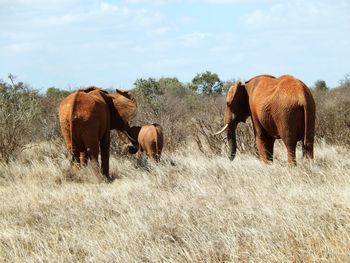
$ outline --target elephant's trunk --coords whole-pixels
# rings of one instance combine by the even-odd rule
[[[225,124],[230,124],[234,121],[236,117],[234,113],[233,113],[229,107],[226,107],[226,108],[224,112],[224,124],[227,125]]]
[[[128,123],[124,122],[123,125],[123,130],[122,130],[126,136],[127,136],[130,141],[134,146],[138,146],[137,135],[139,134],[135,135],[132,129],[129,125]]]
[[[229,130],[229,126],[230,126],[232,122],[235,122],[235,114],[232,113],[228,107],[225,109],[224,116],[224,124],[225,124],[223,128],[219,131],[213,134],[214,135],[218,135],[224,132],[224,131],[228,131]]]
[[[238,122],[235,114],[231,111],[230,107],[226,107],[224,114],[224,123],[227,124],[228,124],[227,135],[229,147],[229,158],[231,161],[235,158],[237,150],[236,134],[236,130]]]
[[[229,127],[227,131],[227,135],[229,147],[229,158],[231,161],[234,160],[235,156],[236,156],[237,148],[236,134],[237,122],[234,120],[232,120],[229,125]]]

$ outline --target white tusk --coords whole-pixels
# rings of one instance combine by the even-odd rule
[[[218,135],[222,133],[223,132],[228,128],[229,124],[226,124],[221,130],[213,134],[214,135]]]

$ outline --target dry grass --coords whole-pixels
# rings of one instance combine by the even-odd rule
[[[348,149],[319,143],[315,151],[316,160],[313,164],[299,160],[299,167],[286,167],[284,148],[277,144],[276,152],[277,162],[269,165],[262,163],[252,156],[240,154],[233,163],[224,156],[206,156],[193,148],[193,141],[189,146],[173,153],[165,153],[163,162],[158,166],[148,163],[149,169],[139,168],[132,159],[113,156],[110,169],[120,178],[109,184],[99,181],[88,169],[82,170],[78,178],[72,177],[69,171],[69,162],[62,145],[44,144],[28,149],[14,162],[0,166],[0,262],[197,262],[348,262],[350,258],[350,182],[349,178],[350,154]]]

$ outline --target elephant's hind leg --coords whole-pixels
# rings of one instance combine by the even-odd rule
[[[79,150],[75,149],[72,149],[72,161],[74,169],[74,173],[76,176],[80,167],[80,155]]]
[[[155,162],[159,162],[160,160],[160,155],[155,151],[153,152],[152,152],[148,154]]]
[[[287,138],[282,138],[283,141],[287,149],[288,163],[291,165],[296,165],[296,149],[297,141],[293,139]]]
[[[111,179],[109,175],[109,166],[110,148],[110,134],[108,131],[103,137],[100,143],[101,153],[101,161],[102,173],[108,180],[112,180]]]
[[[160,154],[159,153],[155,153],[154,155],[154,159],[156,162],[160,162]]]
[[[81,152],[80,153],[80,165],[84,167],[87,165],[87,152],[83,151]]]
[[[88,157],[91,161],[91,165],[94,171],[97,173],[99,172],[98,164],[99,146],[98,140],[94,141],[90,141],[86,143],[85,144],[87,155]]]
[[[308,143],[305,145],[303,141],[302,146],[302,154],[303,158],[309,159],[313,159],[314,156],[313,151],[313,143]]]

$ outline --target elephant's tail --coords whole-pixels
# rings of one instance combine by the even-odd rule
[[[310,158],[308,159],[313,159],[313,149],[315,130],[315,103],[313,99],[312,95],[309,89],[308,89],[305,84],[304,103],[304,125],[305,131],[304,129],[303,151],[303,157]]]
[[[155,124],[151,124],[155,127],[156,131],[156,137],[157,135],[156,142],[156,155],[155,157],[156,161],[159,161],[161,153],[163,146],[163,132],[161,126],[159,124],[153,123]]]
[[[77,149],[77,147],[75,139],[73,135],[74,135],[74,121],[73,123],[75,108],[76,108],[78,92],[79,94],[80,90],[77,90],[74,94],[72,99],[70,111],[69,116],[70,135],[70,136],[72,147],[72,152],[76,151]]]

